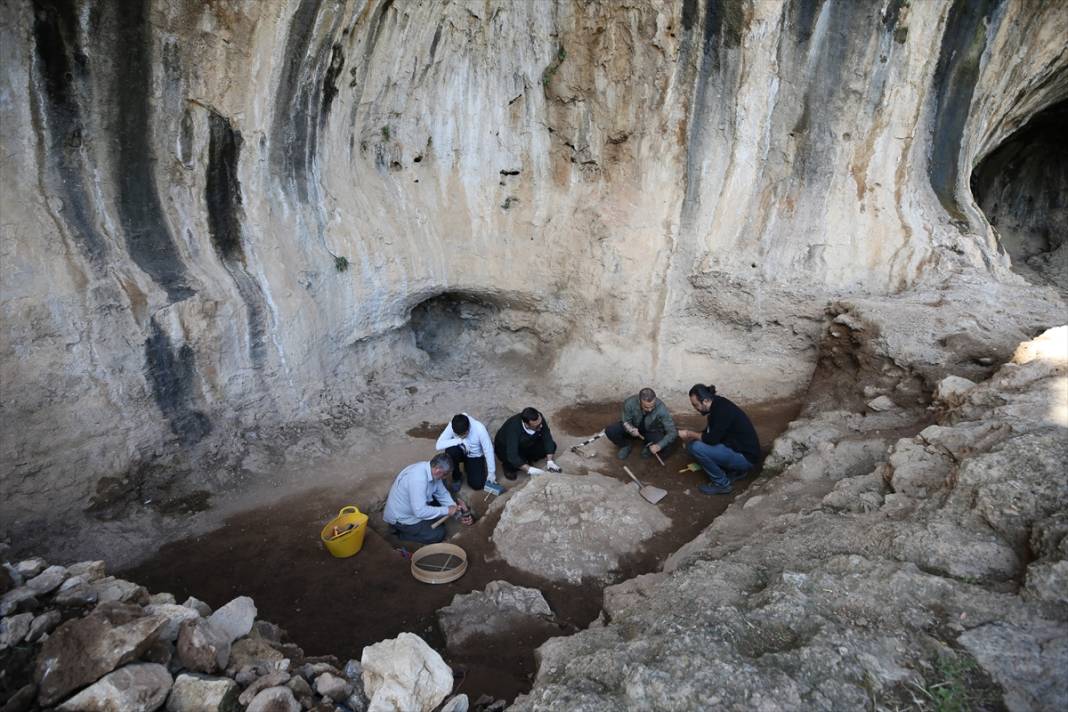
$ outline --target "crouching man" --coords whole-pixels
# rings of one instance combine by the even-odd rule
[[[700,492],[710,495],[722,495],[732,492],[732,482],[746,477],[759,462],[761,453],[758,437],[750,419],[743,410],[727,398],[717,395],[715,385],[696,384],[688,391],[692,407],[699,413],[707,417],[707,425],[702,432],[679,430],[679,437],[687,443],[686,448],[708,476],[709,482],[699,486]]]
[[[533,475],[542,475],[545,471],[532,465],[543,458],[547,458],[546,469],[551,472],[561,472],[560,467],[552,460],[557,448],[547,422],[539,411],[531,407],[527,407],[520,413],[508,418],[495,435],[494,442],[496,453],[502,463],[505,477],[511,480],[516,479],[518,470]]]
[[[641,389],[637,395],[629,397],[624,401],[621,420],[605,428],[605,436],[619,448],[618,455],[619,459],[626,459],[632,451],[631,437],[641,439],[643,443],[641,457],[646,458],[659,454],[676,440],[678,433],[676,426],[666,406],[656,395],[653,389],[647,387]]]
[[[468,511],[466,504],[458,498],[454,500],[441,481],[452,472],[452,461],[447,454],[439,453],[428,462],[421,462],[410,465],[399,473],[390,489],[383,515],[385,522],[391,525],[400,539],[424,544],[439,543],[445,538],[446,530],[444,526],[434,529],[431,524],[440,517]],[[474,522],[469,512],[461,521],[467,526]]]

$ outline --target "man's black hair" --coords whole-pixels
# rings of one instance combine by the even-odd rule
[[[447,453],[437,453],[430,461],[430,465],[431,469],[442,469],[447,474],[451,472],[453,468],[452,460]]]
[[[713,400],[716,393],[716,389],[714,385],[706,385],[698,383],[691,388],[688,396],[695,397],[700,401]]]
[[[541,417],[541,413],[536,409],[532,407],[525,407],[521,413],[522,422],[530,424]]]
[[[656,397],[655,391],[651,388],[646,387],[639,390],[639,397],[640,401],[648,403],[649,402],[655,401]]]
[[[467,415],[461,414],[456,414],[451,421],[451,426],[455,435],[460,436],[464,435],[470,430],[470,421]]]

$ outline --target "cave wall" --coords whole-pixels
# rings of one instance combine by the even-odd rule
[[[1061,3],[875,0],[613,2],[345,1],[6,0],[1,18],[0,124],[3,225],[0,360],[4,513],[37,514],[85,501],[98,481],[176,448],[205,448],[247,428],[309,417],[421,358],[408,319],[412,308],[445,292],[490,301],[556,354],[545,377],[564,396],[603,397],[646,380],[668,390],[711,379],[751,398],[792,393],[808,380],[825,302],[842,293],[886,294],[966,268],[1006,280],[1008,262],[969,192],[972,167],[1026,119],[1065,94],[1067,9]]]

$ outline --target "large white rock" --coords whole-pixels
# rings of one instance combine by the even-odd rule
[[[270,687],[259,692],[246,709],[246,712],[299,712],[301,708],[292,691],[286,687]]]
[[[537,478],[509,499],[492,537],[498,552],[513,567],[554,580],[577,583],[586,578],[604,579],[610,576],[624,556],[636,552],[647,539],[670,526],[670,519],[655,506],[641,498],[635,486],[603,475],[591,474],[586,476],[550,475]]]
[[[172,642],[177,640],[179,629],[182,623],[187,620],[192,620],[200,617],[196,610],[175,604],[163,603],[159,604],[152,604],[145,607],[145,611],[151,615],[158,615],[166,619],[167,623],[160,633],[160,639]]]
[[[213,677],[198,674],[182,673],[175,681],[166,703],[167,712],[230,712],[235,709],[239,690],[238,684],[229,678]]]
[[[516,586],[506,581],[494,581],[487,584],[485,590],[455,595],[449,606],[438,610],[437,617],[450,650],[465,645],[482,637],[505,635],[520,627],[537,627],[551,631],[554,627],[551,609],[540,590]]]
[[[226,634],[230,642],[249,634],[255,621],[257,610],[252,599],[246,595],[232,600],[212,613],[208,619],[216,629]]]
[[[368,712],[384,712],[396,710],[428,712],[442,702],[452,689],[453,682],[452,671],[437,652],[418,636],[410,633],[401,633],[397,638],[380,642],[364,648],[361,659],[363,684],[365,692],[370,701]]]
[[[110,673],[57,707],[63,712],[152,712],[162,707],[172,687],[173,681],[170,674],[163,665],[151,663],[139,663],[126,666]]]

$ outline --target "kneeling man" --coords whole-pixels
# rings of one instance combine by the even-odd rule
[[[619,448],[618,455],[619,459],[625,459],[630,455],[632,448],[628,437],[642,439],[644,446],[640,454],[643,459],[659,454],[676,440],[678,432],[673,420],[665,405],[656,395],[653,389],[647,387],[641,389],[637,395],[630,397],[624,401],[621,421],[605,427],[605,436]]]
[[[430,525],[442,516],[452,515],[458,511],[467,512],[467,505],[458,498],[454,500],[441,481],[452,472],[452,462],[447,454],[439,453],[428,462],[421,462],[410,465],[400,472],[390,489],[383,515],[385,522],[391,525],[400,539],[426,544],[442,542],[447,531],[444,526],[435,529]],[[473,519],[468,513],[462,521],[466,525],[473,524]]]
[[[751,421],[741,408],[726,398],[717,395],[714,385],[695,384],[689,391],[691,405],[697,412],[707,416],[707,425],[702,433],[681,429],[678,436],[687,443],[686,449],[697,461],[709,477],[710,482],[700,485],[699,489],[703,494],[714,495],[729,494],[732,490],[731,481],[744,478],[760,460],[759,440]]]
[[[450,457],[452,464],[453,483],[448,486],[451,493],[459,493],[465,473],[468,484],[473,490],[482,490],[487,482],[496,483],[494,449],[486,427],[479,421],[465,413],[461,413],[454,416],[437,440],[436,449],[443,450]]]

